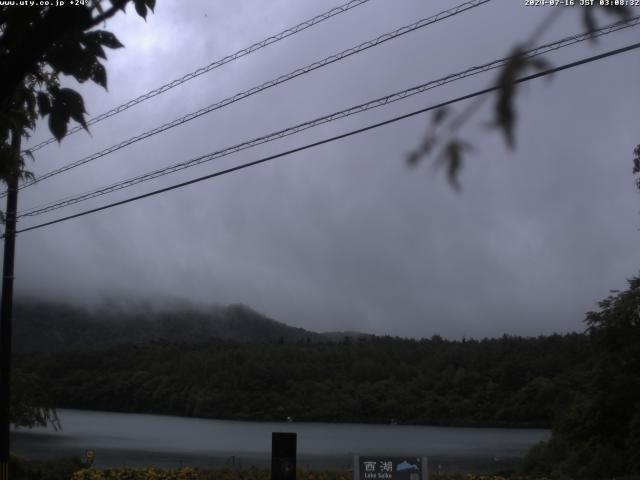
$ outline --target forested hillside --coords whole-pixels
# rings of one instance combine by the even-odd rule
[[[15,365],[24,372],[37,375],[51,394],[54,405],[58,407],[166,414],[232,419],[281,420],[290,417],[297,421],[391,422],[425,424],[470,425],[550,426],[556,412],[562,410],[583,387],[585,376],[592,366],[587,337],[582,334],[534,338],[505,337],[479,341],[446,341],[436,336],[429,340],[418,341],[394,338],[346,339],[340,343],[315,343],[305,339],[296,342],[276,341],[245,343],[221,340],[198,344],[156,342],[144,345],[123,345],[100,351],[72,351],[17,356]]]
[[[198,308],[188,304],[175,305],[157,308],[142,304],[125,304],[88,309],[65,304],[30,300],[16,301],[14,316],[14,338],[15,350],[19,352],[34,352],[104,348],[120,344],[137,344],[161,340],[177,342],[198,343],[214,338],[229,339],[241,341],[270,340],[303,340],[323,341],[335,334],[324,335],[293,327],[271,319],[243,305],[217,306]]]

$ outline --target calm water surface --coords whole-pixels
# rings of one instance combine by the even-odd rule
[[[270,466],[271,432],[296,432],[298,440],[298,466],[315,469],[322,468],[350,468],[353,455],[422,455],[428,457],[431,471],[454,472],[488,472],[514,468],[530,446],[548,437],[549,431],[538,429],[498,429],[386,425],[249,422],[198,419],[180,417],[69,410],[57,411],[63,427],[59,432],[42,428],[13,430],[11,440],[14,453],[31,458],[44,458],[60,456],[82,456],[87,448],[95,451],[95,467],[140,466],[172,467],[184,465],[246,467],[251,465],[262,467]]]

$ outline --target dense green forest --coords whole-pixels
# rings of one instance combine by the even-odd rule
[[[166,414],[228,419],[283,420],[288,417],[301,421],[388,422],[455,425],[550,426],[556,412],[569,404],[584,384],[592,363],[586,335],[571,335],[534,338],[503,337],[489,340],[447,341],[437,337],[421,341],[393,338],[346,339],[341,342],[279,341],[245,343],[225,340],[214,340],[199,344],[159,342],[143,345],[122,345],[102,350],[70,351],[23,355],[16,357],[16,365],[21,371],[39,377],[57,407]]]
[[[629,279],[629,288],[622,292],[615,291],[607,298],[599,303],[600,310],[588,313],[586,318],[593,365],[584,385],[569,407],[560,411],[553,426],[552,436],[549,442],[543,443],[532,449],[527,459],[526,465],[528,472],[566,478],[613,478],[634,474],[634,478],[640,478],[640,276]]]

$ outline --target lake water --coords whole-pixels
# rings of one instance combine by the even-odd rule
[[[298,441],[298,466],[305,468],[350,469],[353,455],[406,455],[427,456],[431,472],[465,472],[485,473],[513,468],[524,456],[530,446],[548,437],[549,431],[538,429],[505,429],[386,425],[248,422],[198,419],[179,417],[70,410],[59,409],[58,414],[64,429],[57,432],[42,428],[13,430],[11,435],[12,452],[30,458],[46,458],[60,456],[83,456],[87,448],[95,451],[94,466],[101,468],[122,466],[137,467],[155,466],[160,467],[193,466],[266,467],[270,466],[271,432],[296,432]]]

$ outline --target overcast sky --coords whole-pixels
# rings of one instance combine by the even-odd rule
[[[91,303],[114,297],[159,302],[183,298],[199,304],[243,303],[282,322],[316,331],[345,330],[418,337],[439,334],[451,338],[582,331],[584,314],[613,289],[623,287],[640,266],[640,198],[631,174],[633,148],[639,143],[640,53],[631,52],[526,84],[518,97],[517,149],[510,151],[497,131],[487,129],[494,98],[490,98],[459,134],[476,147],[461,173],[461,192],[456,192],[429,158],[412,170],[406,164],[407,153],[420,144],[432,116],[424,115],[242,171],[89,216],[21,234],[17,239],[16,294]],[[20,192],[19,210],[88,190],[240,142],[507,55],[514,43],[524,41],[553,7],[525,7],[522,1],[494,1],[291,81]],[[338,0],[239,0],[232,2],[158,0],[156,11],[145,22],[130,10],[107,24],[127,48],[108,52],[109,92],[90,85],[81,86],[89,116],[96,115],[171,80],[340,4]],[[452,1],[372,0],[367,4],[209,73],[97,125],[37,152],[34,172],[43,173],[319,59],[458,4]],[[150,182],[21,223],[23,227],[94,207],[298,146],[492,85],[496,72],[463,80],[378,110],[359,115]],[[640,36],[637,28],[559,51],[546,57],[555,65],[636,42]],[[547,42],[582,31],[578,10],[566,10],[541,40]],[[45,124],[39,126],[31,144],[50,136]]]

